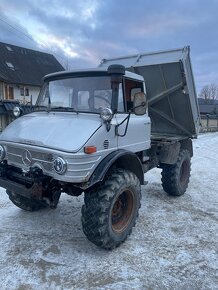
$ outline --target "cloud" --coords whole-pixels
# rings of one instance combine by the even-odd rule
[[[36,48],[37,44],[32,37],[25,28],[21,26],[16,22],[10,19],[8,19],[0,10],[0,41],[5,42],[11,44],[22,46],[29,48]]]
[[[15,0],[8,1],[2,0],[0,4],[0,10],[6,13],[1,17],[7,17],[11,24],[30,36],[32,40],[0,21],[0,41],[15,42],[19,45],[26,43],[26,46],[32,46],[52,52],[64,62],[68,62],[70,68],[96,66],[102,58],[118,56],[135,53],[181,47],[191,44],[193,65],[197,87],[201,87],[204,82],[216,81],[216,69],[218,65],[216,54],[218,47],[217,39],[218,35],[218,19],[216,15],[218,8],[218,2],[214,0],[209,1],[197,0],[158,0],[154,1],[144,0],[129,1],[125,0],[118,0],[103,1],[99,0],[67,1],[55,0],[51,1],[41,0],[25,0],[21,1]]]

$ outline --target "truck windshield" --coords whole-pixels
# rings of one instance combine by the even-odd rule
[[[100,76],[96,77],[83,77],[62,79],[51,81],[45,84],[39,97],[37,103],[38,106],[43,107],[48,107],[55,110],[82,111],[94,113],[100,112],[101,108],[111,107],[111,102],[112,94],[110,77],[106,76]]]

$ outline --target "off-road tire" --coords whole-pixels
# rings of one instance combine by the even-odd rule
[[[181,150],[178,156],[177,161],[175,164],[171,165],[163,165],[162,170],[162,180],[161,178],[163,188],[165,192],[166,192],[170,195],[177,196],[183,195],[185,192],[188,186],[190,176],[191,168],[191,161],[190,152],[187,150]]]
[[[40,201],[32,199],[29,199],[20,195],[14,193],[8,190],[6,191],[8,195],[10,200],[11,200],[14,205],[22,209],[22,210],[29,211],[37,211],[39,210],[47,207],[47,205],[45,201]]]
[[[82,208],[82,224],[84,233],[91,242],[100,247],[108,250],[117,247],[126,240],[135,224],[140,206],[141,193],[141,189],[139,180],[135,174],[126,170],[118,169],[109,175],[107,179],[95,190],[85,193],[84,204]]]

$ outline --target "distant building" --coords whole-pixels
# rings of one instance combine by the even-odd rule
[[[18,100],[23,103],[30,102],[31,97],[34,105],[40,90],[42,83],[42,79],[44,75],[54,72],[65,70],[62,66],[53,55],[46,53],[25,48],[13,45],[0,42],[0,100]]]
[[[211,105],[213,104],[199,104],[200,112],[201,115],[218,115],[218,106],[217,104]]]
[[[23,107],[23,112],[28,111],[30,108],[23,106],[26,104],[35,103],[42,85],[42,79],[44,75],[58,71],[63,71],[64,69],[54,56],[50,54],[0,42],[0,132],[13,120],[13,107],[19,105]]]
[[[218,116],[218,100],[208,100],[208,103],[205,103],[205,100],[201,98],[198,98],[199,108],[201,116],[213,115]]]
[[[205,100],[200,98],[198,98],[199,107],[201,119],[201,131],[199,132],[209,132],[218,131],[218,101],[216,100],[210,100],[206,101],[209,103],[205,103]]]

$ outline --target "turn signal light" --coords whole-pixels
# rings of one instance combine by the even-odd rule
[[[84,152],[87,154],[91,154],[96,152],[97,150],[98,149],[94,146],[87,146],[85,147],[84,148]]]

